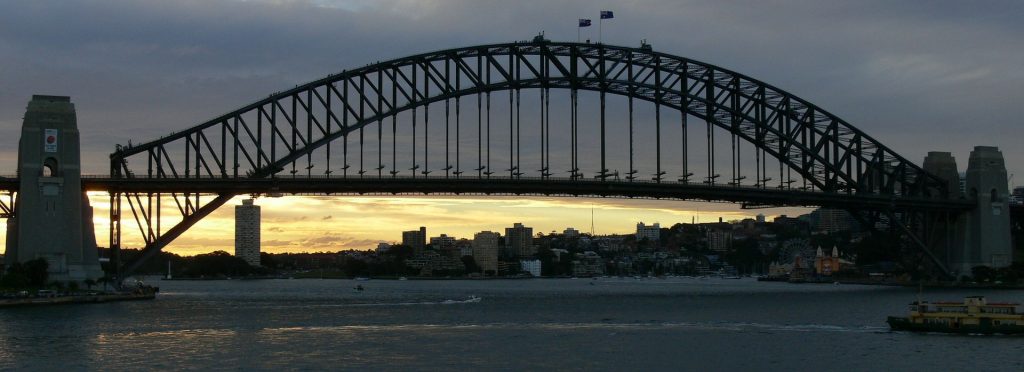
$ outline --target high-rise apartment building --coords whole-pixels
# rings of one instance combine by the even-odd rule
[[[481,268],[482,272],[487,274],[489,270],[492,274],[496,274],[498,270],[498,255],[500,234],[496,232],[484,231],[475,234],[472,244],[473,257],[478,266]]]
[[[445,256],[458,258],[461,257],[460,252],[456,246],[457,238],[443,234],[442,234],[437,237],[431,237],[429,240],[431,246]]]
[[[639,242],[645,238],[652,242],[656,242],[660,241],[660,223],[655,223],[652,225],[646,225],[642,222],[639,222],[636,226],[636,240]]]
[[[712,251],[718,253],[724,253],[730,250],[732,244],[733,234],[732,230],[712,228],[707,231],[706,237],[708,244],[708,248]]]
[[[457,240],[455,237],[449,236],[445,234],[441,234],[440,236],[436,237],[431,237],[429,240],[431,245],[436,249],[440,250],[444,250],[454,248]]]
[[[821,232],[832,233],[841,231],[850,230],[852,226],[851,222],[852,218],[846,210],[836,209],[832,209],[820,208],[811,213],[817,223],[816,226],[816,230]]]
[[[1024,186],[1014,188],[1011,194],[1011,204],[1024,204]]]
[[[412,247],[415,254],[422,254],[427,241],[426,228],[421,226],[419,230],[405,231],[402,234],[402,244]]]
[[[509,257],[524,258],[533,256],[536,252],[533,243],[533,228],[524,226],[520,223],[515,223],[513,227],[505,228],[505,241],[506,253]]]
[[[244,199],[242,205],[235,206],[235,256],[240,257],[252,266],[260,266],[260,206],[254,205],[253,199]]]

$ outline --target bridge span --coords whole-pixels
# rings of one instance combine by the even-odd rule
[[[952,200],[918,197],[899,198],[877,194],[853,195],[786,189],[782,190],[747,186],[694,183],[588,179],[493,176],[489,178],[423,177],[334,177],[322,176],[242,179],[218,178],[161,179],[157,178],[117,178],[87,175],[82,177],[83,190],[89,192],[144,194],[148,193],[165,194],[252,195],[269,196],[302,195],[520,195],[558,197],[582,197],[679,200],[736,203],[752,206],[789,207],[821,207],[839,209],[911,209],[933,211],[968,211],[974,208],[974,202],[964,199]],[[0,178],[0,191],[17,192],[19,181],[15,178]]]
[[[960,194],[952,157],[935,156],[932,170],[916,164],[837,116],[778,87],[723,67],[653,50],[647,43],[638,47],[551,41],[538,37],[530,41],[463,47],[420,54],[364,65],[277,92],[212,119],[152,141],[116,147],[110,158],[110,175],[81,177],[83,190],[108,192],[110,196],[111,244],[119,278],[131,273],[142,261],[119,265],[123,216],[134,216],[146,243],[141,260],[150,257],[237,194],[406,194],[583,196],[721,201],[756,206],[822,206],[849,210],[869,228],[879,221],[940,272],[951,273],[947,266],[964,264],[965,256],[952,255],[963,243],[950,232],[999,200],[998,175],[968,178],[968,194]],[[985,148],[978,163],[991,164],[998,150]],[[18,191],[16,179],[0,179],[0,190]],[[175,214],[176,223],[165,230],[159,218]],[[174,198],[176,206],[160,205],[163,198]],[[9,215],[17,206],[3,204]]]

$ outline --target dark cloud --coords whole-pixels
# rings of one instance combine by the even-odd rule
[[[334,235],[327,235],[314,238],[307,239],[303,241],[304,245],[320,246],[321,245],[332,245],[336,243],[340,243],[344,241],[342,237]]]
[[[1024,84],[1024,49],[1018,47],[1024,28],[1016,16],[1024,13],[1024,3],[1013,1],[977,3],[952,1],[744,2],[655,0],[627,2],[597,1],[307,1],[214,1],[146,2],[101,0],[8,2],[0,16],[0,82],[0,139],[0,173],[13,173],[17,131],[27,101],[32,93],[70,94],[78,107],[86,173],[106,173],[105,158],[116,143],[139,142],[180,130],[269,94],[340,70],[425,51],[476,44],[527,39],[543,29],[554,40],[574,40],[576,17],[595,17],[600,9],[614,9],[617,16],[603,27],[605,42],[633,45],[647,38],[657,50],[702,60],[751,75],[803,97],[840,116],[918,163],[928,150],[952,150],[963,168],[972,145],[997,145],[1004,151],[1011,173],[1024,174],[1024,150],[1018,128],[1023,112],[1020,89]],[[584,31],[596,39],[596,27]]]
[[[344,236],[333,233],[324,233],[323,235],[307,238],[302,240],[297,244],[307,251],[318,250],[336,250],[359,249],[365,249],[375,247],[379,241],[371,239],[361,239]]]
[[[381,241],[378,239],[354,239],[354,238],[347,241],[344,246],[347,249],[367,249],[376,248]]]

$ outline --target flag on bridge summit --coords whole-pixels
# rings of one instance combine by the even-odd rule
[[[600,19],[609,19],[614,18],[614,15],[612,11],[600,11]]]
[[[579,19],[578,27],[590,27],[591,25],[591,19]]]

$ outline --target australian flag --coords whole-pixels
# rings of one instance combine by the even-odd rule
[[[614,18],[614,15],[612,11],[600,11],[600,18],[603,19],[609,19]]]
[[[591,19],[579,19],[578,27],[587,27],[591,26]]]

